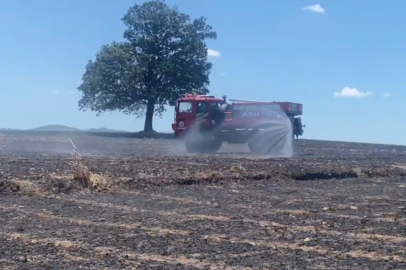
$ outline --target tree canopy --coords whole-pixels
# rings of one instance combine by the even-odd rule
[[[96,111],[98,115],[106,111],[119,111],[139,117],[146,115],[145,119],[144,132],[153,131],[152,119],[154,114],[161,115],[165,105],[175,105],[176,100],[183,94],[193,92],[201,94],[208,94],[209,76],[212,65],[207,59],[207,47],[205,43],[205,39],[216,39],[217,35],[206,22],[206,18],[202,17],[193,20],[186,14],[179,12],[176,6],[171,8],[162,0],[151,0],[140,5],[136,4],[129,9],[122,19],[126,27],[124,34],[125,41],[102,46],[94,61],[89,60],[82,78],[83,82],[77,89],[82,92],[82,97],[79,103],[79,109]]]

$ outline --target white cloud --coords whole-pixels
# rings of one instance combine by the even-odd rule
[[[311,5],[303,8],[304,11],[309,11],[319,13],[325,13],[325,9],[320,6],[319,4],[314,4],[316,5]]]
[[[220,56],[220,52],[219,51],[211,50],[213,49],[208,49],[207,52],[208,52],[208,56],[211,57],[216,57]]]
[[[344,87],[341,92],[336,92],[334,93],[334,97],[338,97],[357,98],[363,98],[372,95],[372,92],[368,91],[369,92],[362,92],[355,88]]]
[[[385,93],[381,96],[384,98],[386,98],[390,97],[391,94],[389,93]]]

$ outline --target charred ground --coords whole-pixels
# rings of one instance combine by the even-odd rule
[[[0,243],[0,269],[104,269],[228,269],[352,269],[406,269],[406,263],[406,211],[405,206],[406,196],[406,147],[395,146],[299,140],[295,142],[295,157],[287,159],[257,157],[249,153],[246,145],[240,146],[225,145],[217,155],[187,155],[181,142],[176,140],[154,140],[127,138],[111,138],[75,133],[15,133],[0,133]],[[83,161],[99,179],[95,193],[81,189],[73,179],[72,148],[69,138],[83,156]]]

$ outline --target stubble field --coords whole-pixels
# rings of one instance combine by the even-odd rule
[[[0,135],[0,269],[7,269],[406,269],[406,147],[302,140],[295,141],[295,156],[288,159],[258,157],[249,153],[246,145],[225,145],[217,155],[187,155],[180,141],[98,137],[77,133],[64,134],[50,133],[7,132]],[[70,138],[82,156],[82,161],[94,174],[95,191],[83,189],[74,178],[75,167]]]

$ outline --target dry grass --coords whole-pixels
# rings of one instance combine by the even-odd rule
[[[74,148],[73,156],[74,160],[69,164],[73,167],[74,173],[73,180],[80,184],[80,188],[92,190],[98,190],[105,189],[106,179],[100,175],[91,172],[89,168],[85,165],[81,154],[79,154],[75,145],[70,138],[69,140]]]

